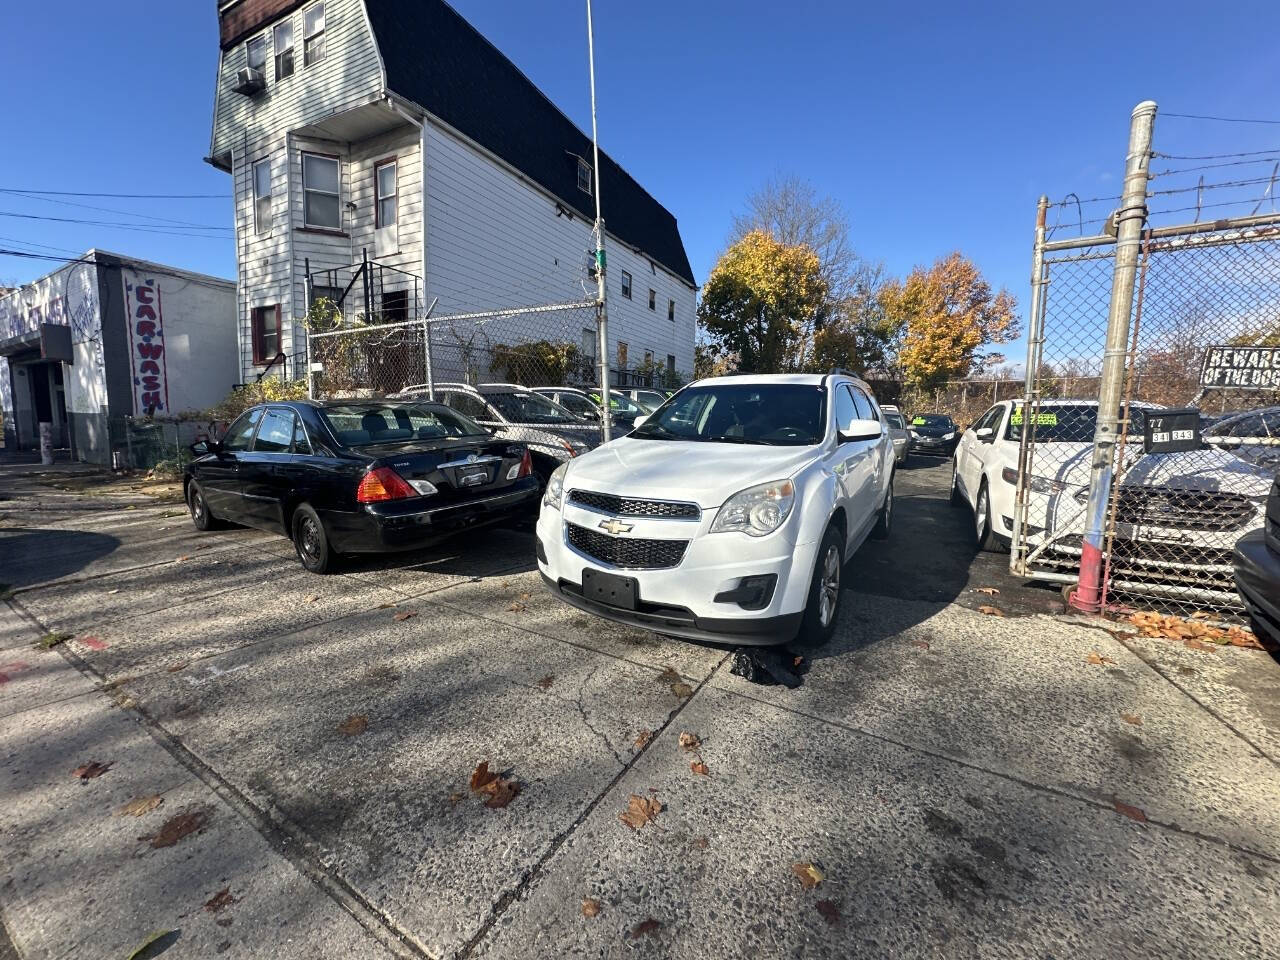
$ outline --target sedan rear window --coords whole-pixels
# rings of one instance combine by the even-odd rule
[[[487,435],[487,431],[457,412],[438,404],[364,404],[352,403],[323,408],[322,415],[342,446],[352,447],[419,440],[433,440]]]

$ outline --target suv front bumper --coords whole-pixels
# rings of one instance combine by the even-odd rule
[[[678,565],[659,569],[618,568],[588,555],[566,542],[565,521],[593,530],[608,516],[567,502],[559,510],[543,506],[537,526],[539,570],[549,589],[569,605],[609,620],[681,638],[739,645],[771,646],[791,642],[799,631],[812,579],[818,542],[794,544],[785,538],[786,528],[759,539],[736,533],[707,534],[716,510],[705,511],[699,521],[620,517],[634,527],[625,536],[643,539],[677,539],[689,541]],[[638,602],[634,609],[613,606],[583,597],[582,582],[585,568],[633,578],[638,584]],[[745,577],[776,576],[772,597],[761,609],[749,610],[732,601],[716,601],[717,596],[734,591]]]

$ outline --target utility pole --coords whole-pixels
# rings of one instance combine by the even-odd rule
[[[1078,586],[1070,596],[1071,607],[1091,614],[1101,610],[1103,583],[1103,538],[1113,479],[1115,443],[1117,439],[1135,282],[1143,227],[1148,213],[1146,205],[1154,121],[1158,104],[1149,100],[1136,105],[1132,114],[1123,196],[1117,216],[1117,236],[1111,297],[1090,476],[1089,494]]]
[[[594,228],[595,252],[595,265],[597,280],[597,325],[598,359],[601,395],[601,423],[603,442],[611,441],[611,410],[609,377],[606,260],[604,245],[604,224],[601,211],[601,183],[597,120],[592,9],[591,0],[586,0],[588,37],[593,149],[593,182],[596,210],[596,216]]]

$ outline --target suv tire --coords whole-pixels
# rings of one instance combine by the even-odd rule
[[[828,642],[834,631],[839,618],[840,594],[844,561],[843,550],[843,538],[838,528],[833,525],[828,527],[820,544],[799,634],[798,640],[803,646],[818,647]]]
[[[954,457],[952,460],[952,469],[950,489],[950,504],[955,507],[965,506],[966,502],[959,486],[958,479],[958,462]]]
[[[1002,552],[1002,545],[994,530],[991,518],[989,493],[987,483],[985,479],[981,482],[974,510],[975,536],[977,549],[982,552]]]
[[[882,540],[887,540],[891,536],[893,515],[894,477],[892,473],[891,474],[885,499],[878,513],[875,525],[870,535],[873,539]]]

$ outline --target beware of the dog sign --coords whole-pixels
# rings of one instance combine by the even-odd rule
[[[1273,390],[1280,389],[1280,347],[1234,346],[1214,346],[1207,348],[1199,382],[1202,386],[1223,389],[1250,389]]]

